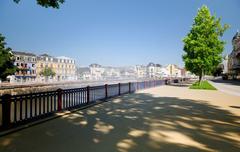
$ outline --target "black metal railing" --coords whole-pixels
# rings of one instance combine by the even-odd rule
[[[165,80],[152,80],[150,81],[137,82],[127,83],[121,83],[115,84],[98,86],[70,89],[59,89],[55,91],[52,91],[36,93],[17,95],[6,94],[0,97],[0,131],[12,128],[23,124],[27,124],[28,122],[32,122],[52,115],[57,112],[60,112],[64,110],[69,110],[78,108],[85,105],[109,98],[117,96],[128,93],[132,93],[138,90],[140,90],[153,87],[158,86],[165,84]]]

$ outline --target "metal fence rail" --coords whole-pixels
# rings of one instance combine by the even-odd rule
[[[6,94],[0,97],[0,131],[8,129],[24,124],[38,120],[52,115],[57,112],[60,112],[64,110],[69,110],[81,107],[82,106],[98,101],[128,93],[131,93],[140,90],[153,87],[158,86],[165,84],[165,80],[152,80],[150,81],[139,82],[127,83],[121,83],[108,85],[108,84],[100,86],[89,87],[70,89],[59,89],[55,91],[52,91],[36,93],[17,95]]]

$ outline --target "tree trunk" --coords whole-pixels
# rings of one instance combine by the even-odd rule
[[[201,73],[199,75],[199,85],[200,85],[202,80],[203,74],[203,70],[201,70]]]

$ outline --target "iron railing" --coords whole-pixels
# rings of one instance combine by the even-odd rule
[[[0,131],[5,130],[35,121],[44,118],[48,117],[52,115],[57,112],[60,112],[64,110],[69,110],[74,109],[102,100],[128,93],[132,93],[136,91],[161,85],[165,84],[165,80],[153,80],[149,81],[138,82],[126,83],[121,83],[115,84],[98,86],[70,89],[59,89],[55,91],[42,92],[38,93],[15,95],[6,94],[0,97]]]

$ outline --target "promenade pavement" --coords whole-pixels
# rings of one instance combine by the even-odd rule
[[[77,151],[88,152],[170,152],[193,152],[197,151],[206,152],[236,152],[240,150],[240,97],[223,93],[218,91],[191,90],[186,87],[180,86],[162,86],[160,87],[144,90],[133,94],[121,96],[99,105],[72,113],[56,119],[4,136],[0,137],[0,151],[3,152],[54,152],[73,152]]]

